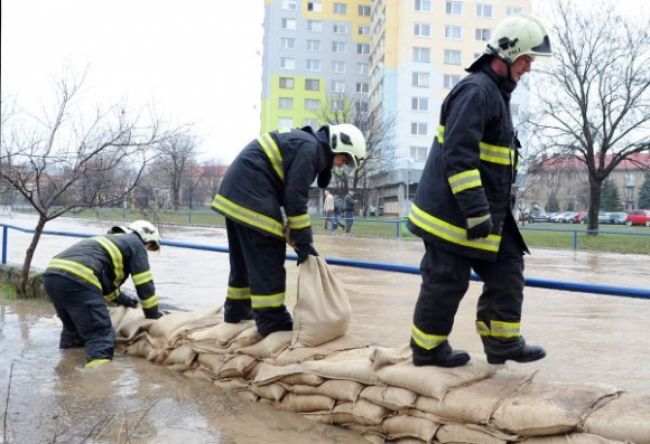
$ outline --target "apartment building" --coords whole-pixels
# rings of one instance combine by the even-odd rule
[[[392,168],[374,176],[369,185],[371,192],[369,205],[383,210],[384,214],[405,215],[412,199],[438,124],[439,109],[446,94],[467,73],[463,70],[485,47],[496,24],[506,16],[530,13],[532,0],[266,0],[261,125],[263,131],[286,126],[319,125],[318,117],[321,101],[338,94],[349,97],[359,112],[379,110],[386,120],[391,122],[391,135],[382,149],[391,159]],[[512,96],[512,110],[515,121],[528,104],[527,77]]]

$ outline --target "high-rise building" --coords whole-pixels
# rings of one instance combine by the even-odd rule
[[[371,185],[374,190],[371,205],[383,208],[384,214],[405,214],[416,187],[437,127],[440,107],[447,93],[466,73],[463,69],[483,51],[496,24],[506,16],[530,13],[532,0],[266,0],[261,127],[263,131],[285,126],[320,125],[318,111],[323,101],[339,95],[349,97],[358,111],[380,111],[386,120],[391,122],[390,141],[385,153],[391,157],[392,168],[374,177]],[[513,118],[517,120],[528,104],[527,81],[525,77],[511,99]]]

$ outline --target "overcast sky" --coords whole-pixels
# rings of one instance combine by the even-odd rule
[[[195,132],[200,138],[204,158],[215,158],[229,163],[241,148],[259,133],[259,106],[261,90],[261,60],[264,6],[261,0],[216,1],[210,0],[2,0],[1,53],[1,82],[3,94],[12,96],[21,107],[38,114],[43,106],[50,107],[55,102],[54,85],[71,70],[76,76],[87,75],[83,88],[84,99],[100,106],[125,103],[133,110],[154,106],[156,113],[172,125],[194,123]]]

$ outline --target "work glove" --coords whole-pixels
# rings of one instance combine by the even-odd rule
[[[157,307],[153,307],[155,308],[143,309],[143,311],[146,319],[158,319],[163,316],[163,312],[159,311]]]
[[[491,214],[481,215],[482,216],[471,217],[467,218],[466,222],[467,232],[467,239],[469,240],[481,238],[485,238],[489,235],[492,228]]]
[[[301,264],[306,260],[309,255],[318,256],[317,252],[311,244],[303,244],[299,245],[296,245],[294,249],[298,257],[297,260],[297,265]]]
[[[137,307],[138,303],[138,299],[135,298],[125,293],[121,293],[115,301],[118,305],[121,305],[125,307],[129,307],[133,308]]]

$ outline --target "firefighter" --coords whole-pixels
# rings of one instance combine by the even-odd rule
[[[158,251],[160,247],[160,237],[158,229],[146,220],[136,220],[127,227],[112,227],[107,235],[97,236],[82,240],[54,257],[49,264],[44,274],[44,286],[63,325],[60,340],[60,349],[85,347],[86,361],[85,367],[91,368],[100,366],[110,361],[113,355],[115,337],[106,301],[129,307],[137,307],[138,300],[122,292],[119,288],[130,274],[146,319],[156,319],[162,316],[159,310],[152,274],[150,270],[147,251]]]
[[[422,283],[414,314],[410,340],[414,364],[454,367],[466,364],[470,358],[466,352],[452,349],[448,341],[457,308],[469,285],[472,268],[485,284],[477,306],[476,327],[489,363],[499,364],[509,360],[528,362],[543,358],[545,354],[543,347],[527,345],[519,332],[524,283],[523,272],[524,266],[523,255],[529,252],[512,215],[511,191],[516,177],[520,146],[513,129],[509,102],[512,92],[523,75],[529,72],[534,58],[551,56],[551,48],[548,35],[539,21],[531,17],[517,16],[504,19],[496,28],[485,50],[466,70],[470,73],[449,92],[441,107],[439,126],[408,219],[408,229],[424,240],[425,252],[421,264]]]
[[[276,331],[292,329],[292,319],[285,306],[285,272],[284,263],[286,252],[285,237],[295,249],[299,265],[310,255],[318,255],[312,244],[312,230],[308,210],[308,192],[315,178],[319,187],[326,188],[331,178],[332,168],[347,165],[355,168],[359,160],[365,157],[366,147],[364,136],[358,128],[350,124],[325,125],[315,132],[311,127],[273,131],[263,134],[245,147],[231,164],[213,201],[212,208],[225,216],[229,248],[230,271],[224,310],[224,321],[231,323],[254,318],[260,334],[264,336]]]

